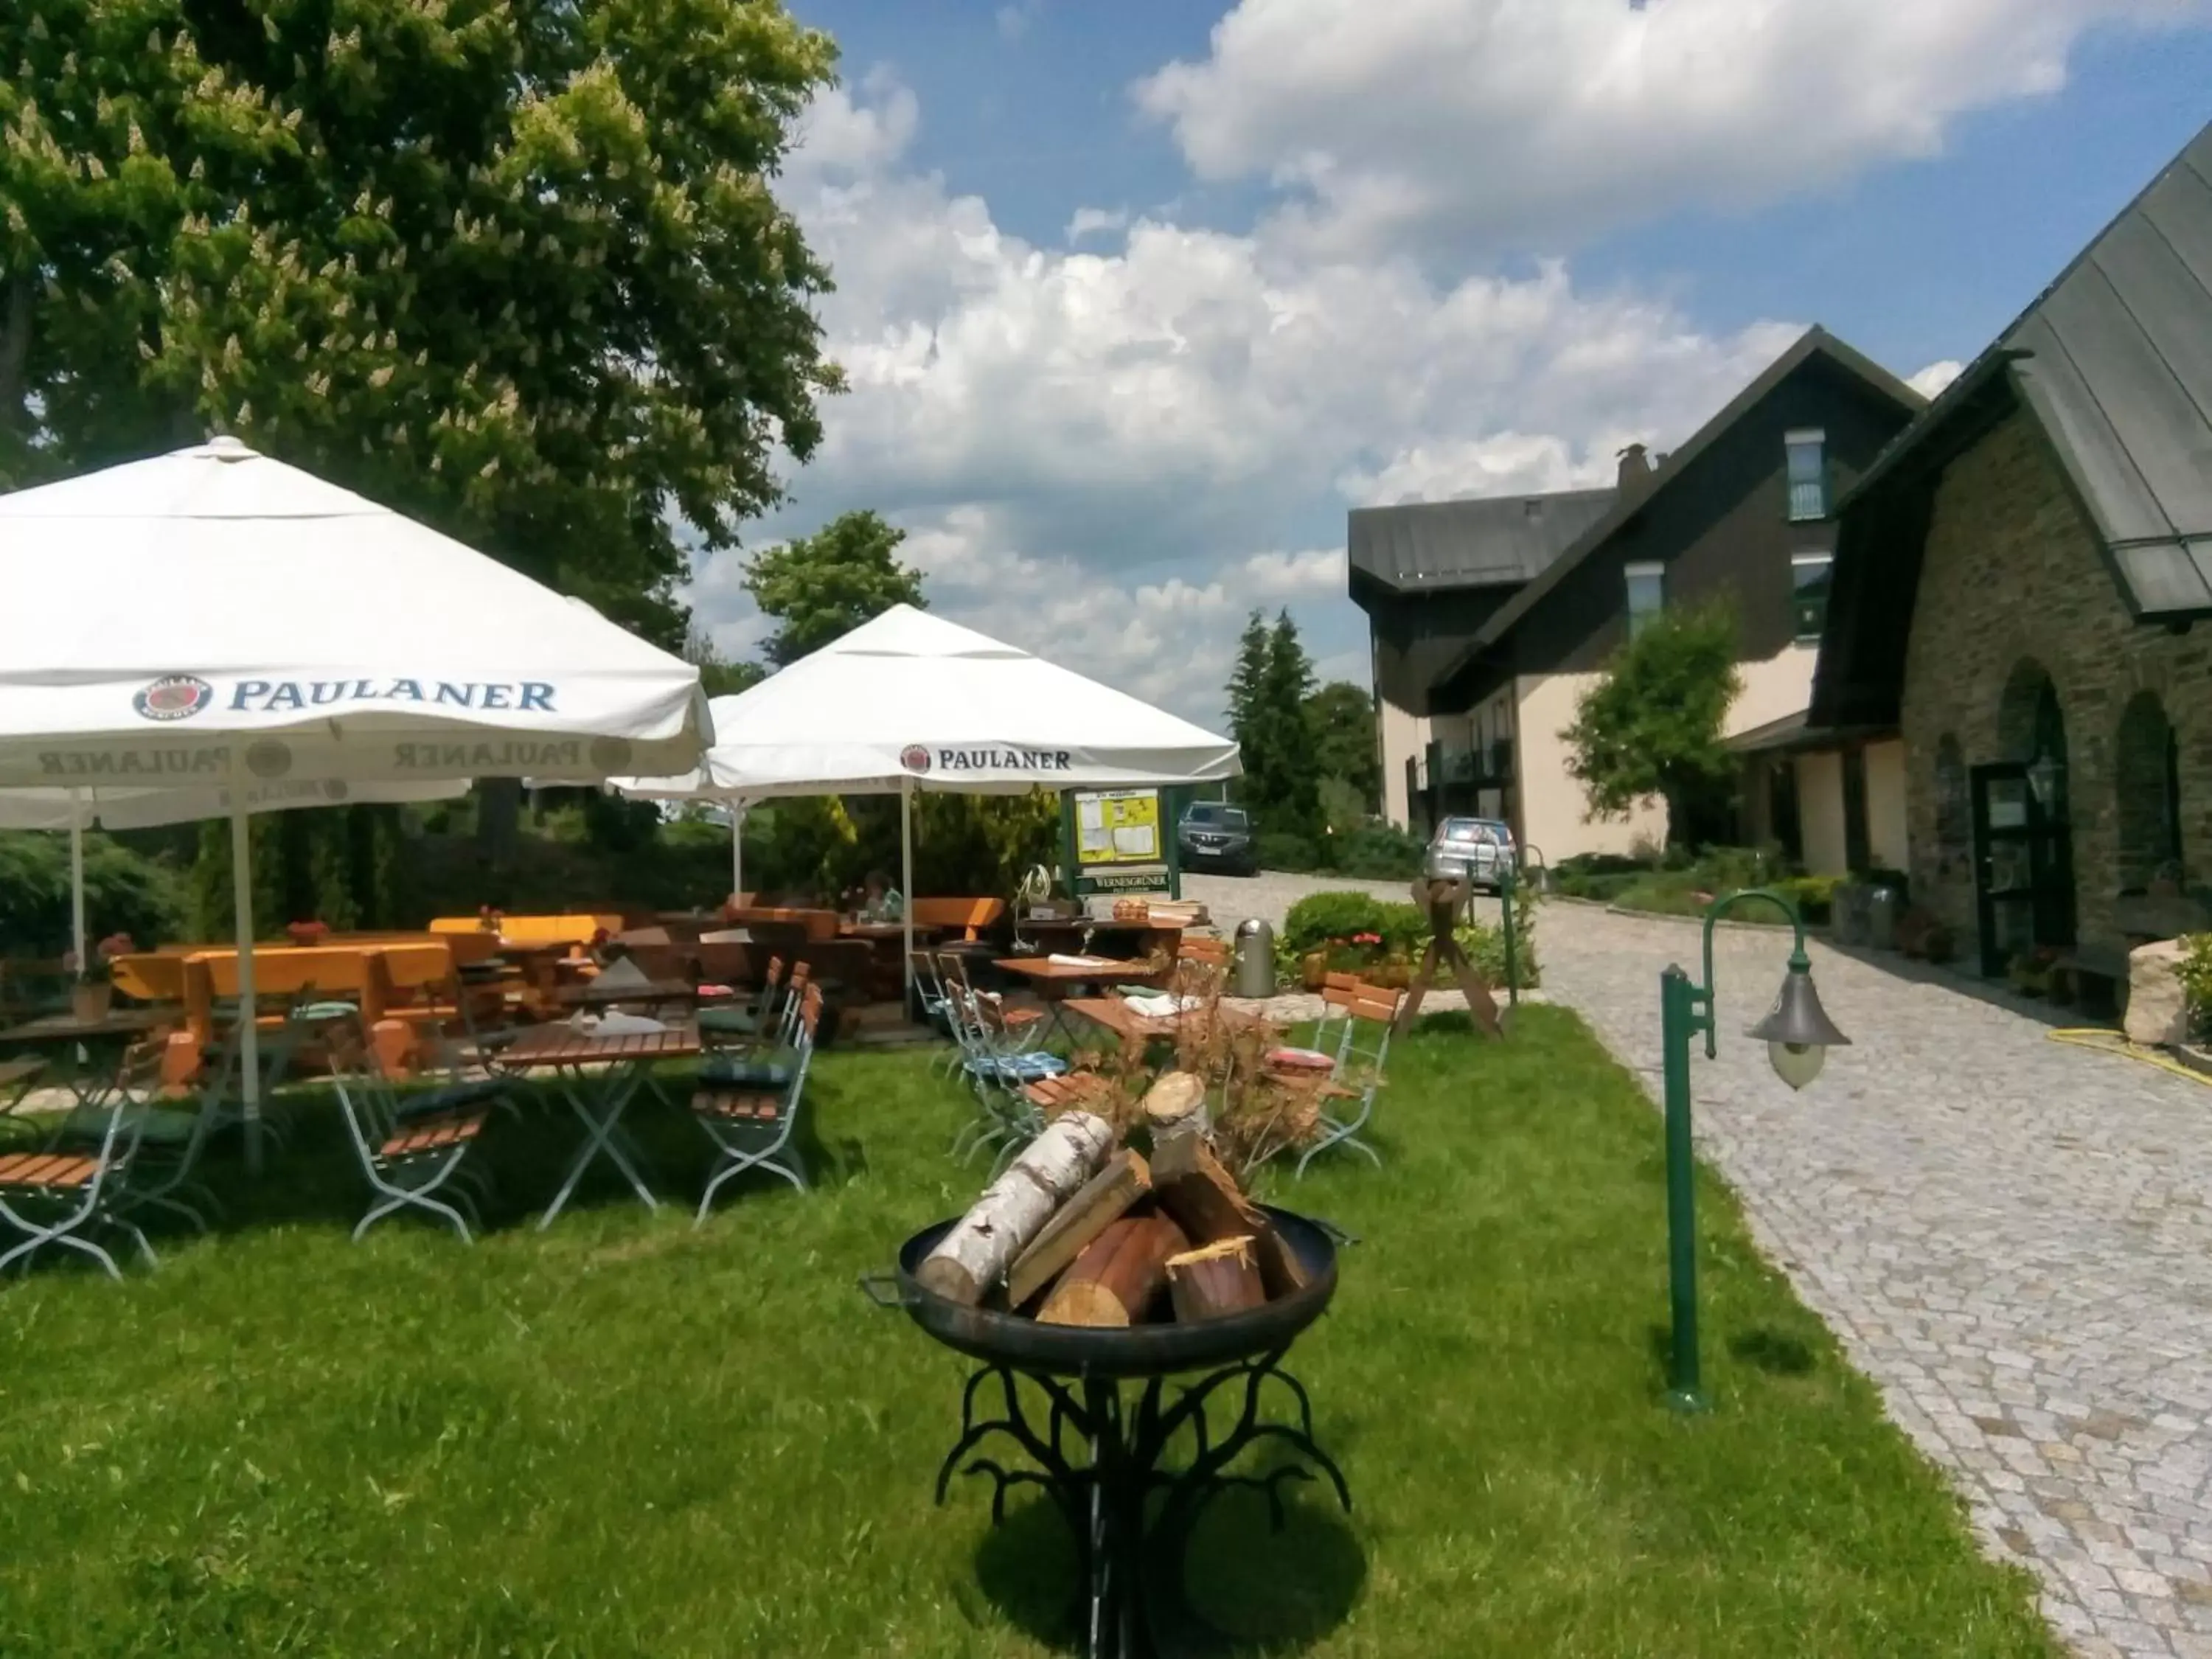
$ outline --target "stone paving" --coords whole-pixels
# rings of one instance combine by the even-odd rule
[[[1959,1486],[1985,1547],[2038,1572],[2046,1617],[2081,1654],[2212,1656],[2212,1088],[2124,1059],[2060,1044],[2022,1014],[1814,945],[1814,971],[1825,1006],[1855,1045],[1836,1052],[1814,1088],[1793,1097],[1741,1032],[1771,1001],[1788,949],[1777,934],[1723,929],[1716,945],[1721,1054],[1692,1065],[1699,1150],[1738,1191],[1761,1244],[1880,1387],[1892,1416]],[[1656,1096],[1659,1087],[1658,971],[1678,957],[1696,972],[1694,927],[1559,904],[1544,910],[1538,940],[1551,998],[1576,1007]]]
[[[2080,1655],[2212,1656],[2212,1087],[2128,1060],[2052,1042],[2035,1020],[1960,990],[1913,981],[1815,944],[1814,970],[1826,1006],[1855,1045],[1836,1052],[1813,1089],[1793,1097],[1741,1031],[1766,1007],[1783,971],[1786,939],[1768,931],[1722,930],[1717,945],[1720,1056],[1692,1063],[1699,1152],[1738,1192],[1759,1243],[1881,1389],[1891,1415],[1956,1484],[1985,1548],[2038,1574],[2045,1615]],[[1537,939],[1549,998],[1576,1007],[1656,1097],[1659,1087],[1657,973],[1673,959],[1697,970],[1694,927],[1559,903],[1543,910]],[[1206,886],[1218,921],[1272,913],[1318,884],[1274,877]]]

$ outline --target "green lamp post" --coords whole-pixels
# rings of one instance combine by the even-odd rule
[[[1668,1200],[1671,1331],[1668,1402],[1678,1411],[1702,1410],[1696,1294],[1696,1245],[1690,1068],[1692,1037],[1702,1031],[1709,1060],[1717,1054],[1713,957],[1714,924],[1730,908],[1759,900],[1782,910],[1794,930],[1794,946],[1781,990],[1769,1012],[1746,1032],[1751,1039],[1766,1042],[1771,1066],[1792,1091],[1806,1088],[1820,1073],[1827,1048],[1850,1042],[1826,1015],[1812,981],[1802,920],[1789,900],[1768,889],[1730,892],[1713,903],[1705,914],[1703,939],[1704,981],[1694,983],[1679,965],[1670,965],[1662,975],[1662,1024]]]
[[[1514,916],[1515,898],[1519,884],[1519,872],[1532,859],[1546,878],[1549,868],[1540,849],[1532,845],[1518,848],[1514,857],[1504,863],[1498,883],[1503,934],[1503,948],[1509,1005],[1517,1011],[1518,997],[1517,940]]]

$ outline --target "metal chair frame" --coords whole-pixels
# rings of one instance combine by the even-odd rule
[[[1382,1159],[1359,1133],[1371,1120],[1378,1091],[1382,1085],[1391,1037],[1404,993],[1359,983],[1345,1003],[1345,1030],[1340,1044],[1336,1077],[1340,1080],[1350,1075],[1354,1066],[1362,1069],[1360,1085],[1353,1109],[1340,1116],[1323,1112],[1319,1118],[1323,1135],[1301,1154],[1295,1172],[1301,1178],[1312,1159],[1330,1148],[1341,1146],[1364,1153],[1379,1168]],[[1362,1041],[1362,1027],[1373,1027],[1376,1033],[1370,1043]]]
[[[131,1237],[150,1267],[160,1263],[144,1233],[114,1201],[144,1133],[145,1116],[131,1111],[128,1102],[118,1096],[106,1109],[108,1119],[97,1153],[88,1155],[52,1152],[16,1153],[0,1159],[0,1218],[27,1237],[0,1256],[0,1273],[18,1261],[25,1262],[47,1245],[58,1245],[94,1257],[115,1280],[123,1276],[112,1255],[84,1233],[96,1223],[118,1227]],[[16,1208],[18,1205],[49,1205],[63,1214],[44,1224]]]
[[[730,1099],[731,1092],[716,1092],[711,1085],[695,1091],[693,1109],[695,1117],[719,1154],[695,1217],[695,1228],[705,1224],[720,1189],[739,1176],[757,1168],[777,1175],[802,1192],[807,1188],[804,1160],[791,1141],[798,1123],[823,1004],[820,987],[806,985],[793,1027],[792,1051],[796,1059],[789,1081],[781,1091],[745,1093],[739,1097],[755,1103],[771,1099],[775,1103],[769,1119],[733,1115],[712,1103]]]
[[[398,1097],[375,1061],[365,1025],[356,1012],[351,1022],[332,1020],[331,1078],[343,1117],[375,1200],[350,1235],[357,1243],[375,1222],[410,1207],[422,1210],[451,1224],[465,1243],[473,1243],[469,1223],[483,1227],[475,1200],[489,1196],[489,1172],[464,1162],[492,1109],[490,1103],[459,1109],[449,1115],[406,1117]]]

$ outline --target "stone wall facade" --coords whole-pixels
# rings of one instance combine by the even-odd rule
[[[2118,945],[2114,905],[2124,885],[2140,887],[2167,851],[2144,840],[2172,817],[2163,811],[2167,722],[2176,739],[2179,857],[2188,884],[2212,878],[2212,624],[2180,635],[2133,622],[2088,524],[2032,419],[2017,411],[1952,464],[1939,485],[1912,616],[1901,704],[1914,897],[1955,929],[1965,959],[1978,936],[1966,771],[1982,763],[2033,759],[2019,708],[2019,687],[2047,674],[2064,720],[2077,936],[2084,945]],[[2145,730],[2155,733],[2156,765],[2145,764]]]

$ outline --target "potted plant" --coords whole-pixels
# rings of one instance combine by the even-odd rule
[[[302,947],[313,947],[321,945],[331,931],[327,924],[319,920],[291,922],[286,926],[286,932],[295,945]]]
[[[118,933],[100,939],[88,963],[78,963],[73,955],[64,960],[77,977],[71,988],[71,1009],[75,1018],[91,1024],[105,1019],[112,1009],[112,963],[116,957],[136,951],[136,945],[128,934]]]
[[[481,931],[498,934],[501,930],[504,917],[501,912],[489,903],[480,906],[478,919],[478,927]]]

